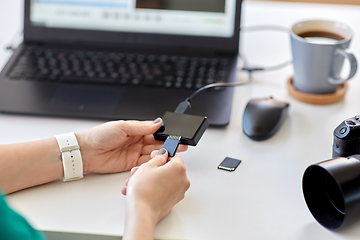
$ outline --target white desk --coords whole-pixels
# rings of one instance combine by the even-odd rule
[[[285,87],[285,82],[292,73],[292,66],[278,71],[258,73],[254,74],[254,80],[251,84],[236,88],[231,123],[225,129],[208,129],[197,148],[190,148],[183,156],[192,185],[186,196],[158,226],[156,232],[156,239],[260,239],[294,240],[299,239],[360,239],[360,224],[346,231],[332,232],[325,229],[316,222],[309,212],[303,198],[301,185],[303,172],[310,164],[331,158],[331,153],[334,128],[345,119],[360,113],[360,77],[359,73],[349,84],[349,90],[344,101],[328,106],[315,106],[302,103],[291,98]],[[11,205],[22,214],[38,229],[70,232],[120,236],[123,232],[125,204],[125,199],[120,192],[129,173],[107,175],[88,175],[83,180],[69,183],[55,182],[12,194],[8,198]],[[360,57],[360,7],[355,6],[300,4],[295,3],[245,2],[243,6],[243,25],[274,24],[289,27],[295,22],[305,19],[328,19],[339,20],[350,25],[355,32],[355,37],[350,49]],[[32,140],[53,136],[55,134],[70,131],[78,131],[99,124],[99,121],[4,115],[0,115],[0,143],[7,143]],[[249,139],[242,133],[242,114],[247,101],[251,98],[264,97],[268,96],[287,101],[291,104],[289,116],[280,130],[273,138],[263,142],[256,142]],[[242,38],[242,48],[250,63],[269,66],[290,59],[289,37],[282,33],[265,31],[257,33],[243,33]],[[0,45],[10,41],[9,36],[15,34],[14,28],[20,26],[20,0],[3,1],[0,4]],[[217,166],[225,156],[243,159],[242,165],[233,173],[218,170]],[[1,64],[9,56],[1,54]],[[70,214],[74,215],[72,219],[63,220]],[[3,21],[4,16],[9,17],[11,21]]]

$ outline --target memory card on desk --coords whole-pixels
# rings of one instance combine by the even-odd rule
[[[236,169],[240,164],[241,162],[242,161],[237,159],[226,157],[220,164],[218,167],[218,169],[229,171],[231,171],[231,172],[236,170]]]

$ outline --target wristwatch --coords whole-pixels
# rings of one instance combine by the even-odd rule
[[[64,176],[62,178],[63,182],[77,180],[83,178],[83,166],[81,154],[79,145],[75,134],[73,132],[59,135],[54,135],[58,143],[61,153],[63,165],[64,172]]]

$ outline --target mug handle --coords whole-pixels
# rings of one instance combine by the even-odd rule
[[[355,74],[357,70],[357,61],[355,57],[352,53],[350,53],[343,49],[339,49],[339,48],[335,50],[335,55],[341,55],[349,61],[350,65],[350,72],[347,78],[345,79],[341,79],[340,76],[332,77],[328,79],[329,83],[337,85],[340,84],[342,84],[351,79]]]

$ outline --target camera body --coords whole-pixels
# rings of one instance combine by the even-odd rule
[[[357,154],[360,154],[360,115],[344,120],[334,131],[333,154],[333,158],[346,157]]]

